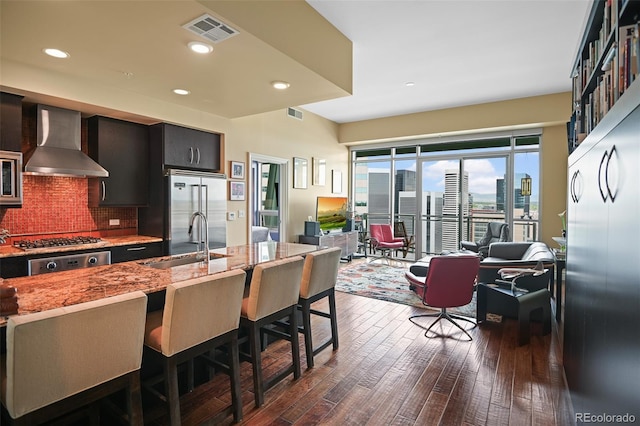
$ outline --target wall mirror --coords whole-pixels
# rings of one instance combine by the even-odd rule
[[[313,185],[324,186],[326,182],[326,159],[313,158]]]
[[[308,160],[304,158],[300,158],[294,157],[294,165],[293,172],[294,170],[293,183],[293,187],[300,189],[307,189],[308,173]]]
[[[341,193],[342,191],[342,173],[339,171],[333,170],[332,173],[332,193]]]

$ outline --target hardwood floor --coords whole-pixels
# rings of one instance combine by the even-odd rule
[[[316,367],[307,371],[301,335],[301,358],[303,374],[296,382],[291,376],[265,393],[265,405],[258,410],[254,406],[250,363],[242,362],[243,424],[250,425],[465,425],[574,425],[569,395],[564,379],[556,323],[551,335],[541,336],[541,324],[534,324],[530,344],[518,348],[516,321],[505,319],[500,323],[485,323],[470,331],[474,341],[464,342],[462,333],[444,322],[433,329],[451,336],[443,338],[426,338],[422,329],[408,321],[408,317],[422,311],[416,308],[337,292],[340,348],[334,352],[329,347],[315,358]],[[205,425],[232,424],[232,417],[213,419],[230,401],[229,382],[227,376],[220,375],[181,398],[183,425]],[[262,356],[265,376],[290,363],[291,356],[287,349],[288,341],[279,341],[268,346]],[[315,339],[323,339],[330,332],[329,321],[322,318],[312,318]],[[166,417],[146,424],[167,425]],[[322,301],[313,306],[326,310],[326,302]]]

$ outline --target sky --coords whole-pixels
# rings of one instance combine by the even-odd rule
[[[490,158],[470,159],[465,161],[465,169],[469,174],[469,193],[484,195],[495,194],[496,188],[496,180],[504,178],[506,167],[506,160],[503,156],[499,158]],[[436,161],[424,161],[423,166],[423,191],[444,191],[444,178],[446,170],[458,169],[458,160],[438,160]],[[539,189],[539,153],[519,153],[515,155],[515,167],[516,173],[526,173],[532,177],[532,196],[537,197]],[[414,160],[396,160],[397,169],[416,171],[416,164]],[[378,163],[379,170],[389,170],[382,166],[390,167],[390,163]]]

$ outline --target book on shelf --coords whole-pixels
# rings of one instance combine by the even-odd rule
[[[638,76],[638,44],[640,41],[638,35],[640,23],[620,27],[619,32],[619,43],[620,47],[619,52],[619,81],[620,95],[624,92]]]
[[[569,153],[598,125],[624,93],[640,76],[640,0],[604,0],[594,2],[591,26],[588,32],[589,39],[585,40],[572,75],[572,92],[573,96],[572,129],[568,129]]]

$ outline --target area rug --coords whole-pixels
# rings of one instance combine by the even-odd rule
[[[404,275],[409,266],[403,268],[380,263],[368,263],[364,262],[343,266],[339,270],[335,290],[365,297],[413,306],[418,308],[439,310],[436,308],[431,308],[423,305],[421,298],[409,289],[409,284]],[[475,292],[474,297],[469,305],[448,309],[449,312],[474,318],[476,314]]]

